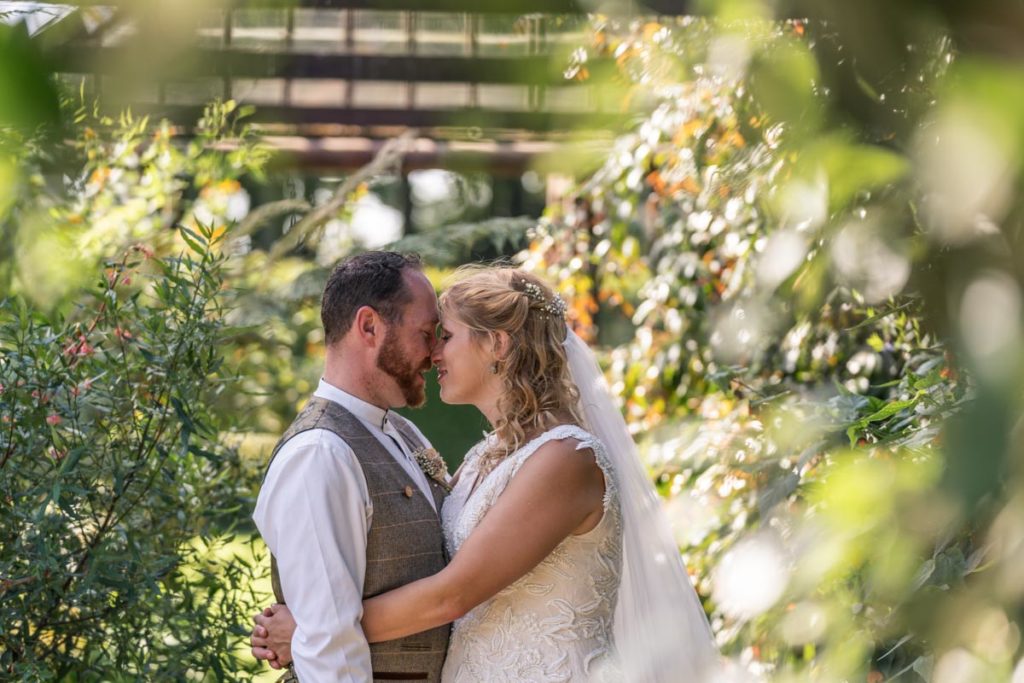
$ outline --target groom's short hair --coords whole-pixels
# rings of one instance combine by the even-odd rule
[[[357,311],[364,306],[371,306],[389,323],[400,321],[404,306],[413,298],[402,275],[407,268],[421,269],[421,259],[416,255],[385,251],[370,251],[347,258],[336,265],[326,282],[321,305],[321,319],[323,324],[326,344],[330,346],[343,337],[352,325]]]

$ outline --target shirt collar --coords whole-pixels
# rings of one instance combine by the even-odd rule
[[[338,403],[363,421],[383,431],[388,421],[389,410],[371,404],[329,383],[322,377],[314,394],[315,396]]]

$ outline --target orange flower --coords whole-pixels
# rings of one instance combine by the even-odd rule
[[[673,136],[673,144],[676,146],[681,146],[685,144],[699,132],[704,127],[706,123],[703,119],[696,118],[689,120],[679,127]]]
[[[101,167],[94,170],[88,181],[91,184],[104,185],[110,174],[110,169],[107,167]]]
[[[724,145],[730,145],[739,148],[743,148],[746,144],[745,140],[742,135],[742,134],[734,130],[730,130],[723,134],[719,142]]]
[[[646,179],[648,183],[656,193],[663,194],[666,186],[665,181],[657,170],[656,170],[649,173]]]
[[[692,194],[699,194],[700,189],[695,180],[690,176],[686,176],[681,182],[673,184],[670,190],[673,194],[679,190]]]

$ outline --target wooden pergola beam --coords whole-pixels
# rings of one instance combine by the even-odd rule
[[[257,105],[253,116],[248,121],[255,123],[283,124],[316,126],[321,124],[359,127],[369,129],[381,127],[442,128],[499,129],[515,129],[533,131],[617,130],[626,122],[628,115],[619,112],[611,113],[494,110],[481,108],[437,109],[314,107]],[[135,103],[130,105],[133,112],[166,119],[187,127],[194,124],[202,114],[202,107],[197,105]],[[119,111],[125,103],[114,103],[114,110]]]
[[[218,77],[253,79],[272,78],[295,79],[337,79],[342,80],[571,86],[579,81],[566,80],[563,74],[565,64],[546,55],[531,55],[516,57],[459,57],[416,55],[373,55],[270,52],[253,50],[196,48],[181,56],[172,64],[161,64],[160,74],[165,78]],[[87,74],[122,74],[127,70],[147,69],[144,52],[137,46],[102,47],[85,45],[72,45],[53,50],[52,59],[57,72]],[[614,60],[597,59],[587,62],[587,68],[593,75],[615,72]]]
[[[583,0],[489,0],[485,2],[478,0],[228,0],[221,3],[210,3],[215,7],[219,5],[235,8],[274,8],[278,9],[301,8],[347,9],[384,11],[492,14],[574,14],[579,15],[597,11],[605,14],[624,15],[665,15],[680,16],[694,13],[693,3],[688,0],[622,0],[597,4]],[[96,5],[115,6],[144,13],[158,4],[147,0],[61,0],[65,4],[84,6]]]
[[[414,170],[444,167],[459,170],[484,170],[495,175],[516,176],[540,164],[545,169],[567,172],[577,168],[576,162],[581,158],[600,158],[603,147],[600,142],[584,144],[543,141],[498,142],[494,141],[439,141],[426,138],[420,138],[413,141],[403,156],[401,169],[404,174]],[[345,137],[312,139],[299,136],[265,136],[262,141],[277,153],[277,163],[291,167],[349,169],[361,168],[373,159],[387,141],[377,139]]]

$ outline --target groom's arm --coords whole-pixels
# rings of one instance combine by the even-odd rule
[[[365,571],[366,534],[369,522],[369,500],[364,477],[349,447],[338,436],[324,430],[310,430],[291,439],[282,449],[269,470],[258,500],[253,519],[277,561],[283,594],[298,626],[292,640],[292,655],[299,678],[304,682],[331,681],[366,683],[372,679],[369,648],[360,625],[362,588]]]

